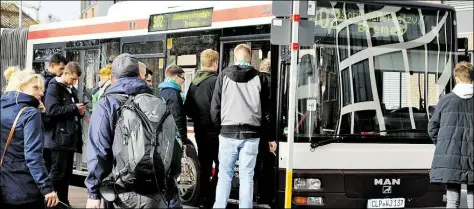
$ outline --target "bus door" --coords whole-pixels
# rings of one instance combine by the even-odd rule
[[[263,59],[270,58],[271,45],[269,39],[269,34],[258,34],[256,35],[251,35],[228,37],[221,37],[220,48],[220,54],[219,69],[220,73],[225,68],[234,64],[234,50],[237,45],[242,44],[247,44],[251,49],[251,65],[258,70]],[[276,166],[276,160],[270,160],[266,157],[264,161],[260,153],[257,162],[255,172],[255,190],[254,195],[256,196],[255,200],[261,198],[263,194],[259,194],[258,187],[264,185],[259,183],[264,178],[258,178],[263,174],[268,174],[264,176],[271,184],[266,184],[266,194],[273,194],[276,189],[275,182]],[[239,195],[239,182],[238,167],[239,163],[237,160],[232,181],[232,190],[230,198],[233,199],[238,199]],[[264,165],[272,164],[269,166],[264,166]],[[272,154],[268,153],[264,153],[267,154]]]
[[[75,168],[73,172],[80,175],[87,175],[87,164],[86,145],[88,137],[89,119],[92,113],[92,96],[91,91],[97,84],[99,80],[98,76],[98,72],[100,68],[100,51],[99,40],[85,40],[83,41],[75,41],[67,42],[65,47],[66,55],[66,59],[71,62],[71,61],[78,62],[81,68],[82,72],[77,83],[74,85],[77,90],[79,100],[78,103],[88,103],[82,123],[82,136],[83,142],[82,154],[77,153],[75,154],[74,163]]]

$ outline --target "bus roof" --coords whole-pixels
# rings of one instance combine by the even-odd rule
[[[114,35],[109,33],[122,33],[117,36],[125,36],[142,35],[148,33],[148,24],[150,15],[206,8],[213,8],[212,21],[213,28],[226,27],[236,27],[246,25],[253,25],[259,23],[258,19],[263,20],[262,22],[270,23],[272,17],[271,10],[271,1],[225,1],[189,2],[185,4],[175,1],[161,1],[133,2],[120,2],[110,8],[107,16],[94,18],[51,23],[35,25],[30,27],[28,39],[33,40],[57,38],[62,37],[61,42],[69,38],[79,40],[98,38],[114,37]],[[100,33],[100,37],[90,37],[84,35],[96,35]],[[42,42],[49,42],[49,40],[39,41]],[[178,32],[181,30],[175,30],[172,32]],[[130,27],[132,23],[135,27]]]

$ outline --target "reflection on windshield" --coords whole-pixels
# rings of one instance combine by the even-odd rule
[[[420,130],[426,130],[432,111],[449,83],[453,64],[451,55],[453,43],[451,14],[449,11],[425,10],[409,8],[339,2],[322,1],[316,16],[317,27],[328,29],[327,33],[319,34],[317,29],[315,46],[308,48],[301,48],[296,91],[297,105],[296,114],[295,135],[299,140],[308,141],[313,137],[324,135],[344,135],[351,134],[358,135],[375,133],[386,136],[419,136]],[[408,130],[403,132],[389,130]],[[283,75],[287,79],[287,72]]]

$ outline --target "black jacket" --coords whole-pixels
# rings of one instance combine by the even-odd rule
[[[46,92],[48,88],[48,86],[51,80],[55,77],[56,77],[55,75],[50,72],[47,69],[42,72],[42,76],[43,76],[45,81],[44,86],[44,92],[45,90],[43,97],[42,96],[42,100],[43,104],[45,102]]]
[[[194,125],[194,130],[196,134],[201,135],[211,133],[219,134],[219,131],[213,124],[210,113],[211,105],[211,101],[218,73],[211,71],[199,70],[201,71],[197,71],[196,75],[193,81],[190,85],[187,93],[184,108],[185,106],[186,114],[187,116],[193,119]]]
[[[23,112],[18,120],[12,140],[6,152],[4,163],[0,171],[0,180],[2,199],[9,204],[22,204],[42,200],[45,195],[53,191],[53,187],[43,160],[43,133],[41,115],[38,109],[39,101],[35,98],[29,95],[18,92],[10,91],[1,96],[1,144],[0,149],[2,153],[5,147],[8,136],[14,120],[19,111],[23,107],[27,107]]]
[[[168,107],[175,120],[178,129],[178,133],[180,137],[183,141],[187,140],[187,124],[186,113],[185,115],[183,100],[180,94],[182,90],[172,87],[174,86],[165,81],[159,85],[159,97],[161,97],[165,100]]]
[[[434,183],[446,183],[474,185],[474,143],[473,139],[474,135],[474,101],[472,88],[472,84],[464,84],[466,88],[462,88],[462,85],[458,84],[453,90],[454,93],[446,94],[438,103],[434,114],[429,123],[429,133],[435,143],[436,147],[432,164],[432,168],[430,172],[430,180]]]
[[[82,147],[83,143],[82,138],[82,133],[81,120],[82,118],[76,105],[79,101],[76,90],[73,86],[70,93],[67,86],[59,82],[55,79],[52,79],[49,84],[45,98],[46,113],[50,124],[54,124],[47,128],[45,134],[45,147],[51,149],[70,151],[75,151],[82,154]]]
[[[47,70],[47,69],[42,72],[42,76],[43,76],[45,81],[44,86],[44,93],[41,99],[42,99],[42,102],[45,103],[46,92],[48,88],[49,82],[56,76]],[[50,129],[56,124],[52,124],[50,121],[50,118],[44,113],[42,113],[42,115],[43,125],[45,129]]]

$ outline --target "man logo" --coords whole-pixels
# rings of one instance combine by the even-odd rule
[[[374,185],[383,185],[381,186],[386,185],[399,185],[401,184],[401,180],[399,179],[374,179]]]
[[[392,186],[383,186],[382,191],[383,194],[391,194],[392,192]]]

